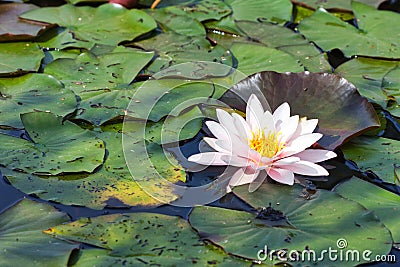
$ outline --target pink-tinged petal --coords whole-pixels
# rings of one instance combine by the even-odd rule
[[[257,177],[250,183],[249,187],[249,191],[250,193],[256,191],[261,185],[267,177],[268,175],[267,171],[261,171]]]
[[[312,119],[310,120],[300,120],[300,121],[296,130],[292,136],[291,139],[287,140],[289,143],[292,139],[293,140],[302,135],[308,134],[313,132],[316,127],[318,123],[318,120],[316,119]]]
[[[238,157],[239,156],[224,155],[226,156],[221,156],[221,158],[225,163],[226,161],[227,165],[237,167],[245,167],[249,166],[252,161],[246,158]]]
[[[302,135],[293,140],[289,143],[287,147],[283,148],[276,156],[277,158],[281,158],[290,156],[298,153],[305,150],[305,149],[309,147],[319,140],[323,135],[319,133],[314,133],[310,134]]]
[[[263,118],[264,110],[260,102],[257,97],[253,94],[249,97],[246,108],[246,120],[253,132],[254,132],[261,128],[261,125],[260,123],[262,116]]]
[[[232,152],[217,144],[217,140],[218,141],[222,142],[221,141],[220,139],[211,138],[207,137],[204,137],[203,140],[212,148],[219,152],[226,153],[226,154],[230,154]]]
[[[239,114],[233,113],[232,115],[234,122],[234,124],[237,130],[238,134],[242,140],[242,141],[247,143],[247,140],[253,137],[252,136],[251,130],[248,124],[243,117],[242,118]]]
[[[298,162],[291,164],[283,165],[285,164],[277,164],[276,166],[280,167],[280,168],[288,170],[298,174],[304,175],[315,176],[328,176],[329,174],[326,169],[314,163],[306,161],[298,161]]]
[[[241,157],[250,159],[254,161],[258,161],[262,160],[260,154],[256,151],[252,149],[246,144],[243,143],[239,138],[232,136],[233,137],[231,142],[227,142],[220,140],[218,140],[215,142],[217,146],[227,151],[230,151],[230,154]]]
[[[275,126],[278,127],[283,121],[287,120],[290,116],[290,107],[288,103],[286,102],[284,102],[274,111],[273,116],[274,120],[276,124]]]
[[[229,186],[237,186],[250,183],[255,179],[256,179],[259,173],[260,172],[256,172],[252,174],[245,174],[243,169],[241,168],[234,174],[229,182]]]
[[[307,149],[295,155],[295,156],[300,158],[301,160],[315,163],[320,162],[333,158],[337,156],[336,153],[333,152],[328,150],[316,149]]]
[[[293,135],[298,127],[299,121],[299,117],[300,116],[296,115],[289,118],[281,123],[279,132],[283,133],[282,134],[282,136],[280,140],[281,142],[285,143],[289,140],[290,140]]]
[[[220,124],[214,121],[206,121],[205,123],[213,135],[218,139],[225,140],[229,140],[229,135],[226,129]]]
[[[294,183],[294,175],[292,171],[278,168],[271,168],[270,170],[269,168],[268,174],[272,179],[276,181],[284,184],[293,185]]]
[[[194,162],[203,165],[209,165],[224,166],[228,164],[226,162],[222,160],[222,156],[228,156],[230,155],[220,153],[218,152],[206,152],[202,153],[196,154],[190,156],[188,159],[188,161]]]

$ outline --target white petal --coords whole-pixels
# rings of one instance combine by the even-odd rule
[[[286,157],[293,155],[305,150],[305,149],[309,147],[319,140],[323,135],[319,133],[314,133],[310,134],[302,135],[293,140],[289,143],[287,147],[283,148],[276,156],[279,158]]]
[[[289,140],[290,140],[293,135],[298,127],[299,121],[299,117],[300,116],[296,115],[289,118],[281,123],[279,131],[282,133],[282,137],[281,137],[280,141],[285,143]]]
[[[236,133],[236,130],[234,126],[233,118],[229,113],[224,110],[220,109],[216,109],[216,111],[219,123],[225,128],[228,133],[229,134]]]
[[[206,137],[204,137],[203,140],[211,147],[217,151],[220,152],[228,154],[232,153],[231,152],[231,151],[224,148],[217,144],[217,141],[219,140],[223,142],[222,140],[218,139]]]
[[[268,174],[272,179],[276,181],[284,184],[293,185],[294,183],[294,176],[293,172],[288,170],[277,168],[271,168],[268,172]]]
[[[291,164],[297,162],[301,160],[299,157],[286,157],[288,158],[283,158],[279,160],[274,162],[274,165],[281,164]]]
[[[287,120],[290,116],[290,107],[288,103],[286,102],[284,102],[274,111],[273,116],[273,117],[277,127],[278,126],[284,121]]]
[[[245,174],[243,169],[241,168],[234,174],[229,182],[229,186],[237,186],[245,184],[250,183],[255,179],[256,179],[259,173],[260,172],[256,172],[252,174]]]
[[[229,138],[229,136],[225,128],[220,124],[214,121],[206,121],[205,123],[211,132],[217,139],[228,140]]]
[[[311,162],[316,163],[316,162],[320,162],[333,158],[337,156],[336,153],[333,152],[328,150],[316,149],[307,149],[295,155],[295,156],[300,158],[302,160]]]
[[[225,154],[217,152],[206,152],[202,153],[196,154],[190,156],[188,159],[188,161],[189,161],[204,165],[212,165],[223,166],[228,164],[224,161],[223,161],[221,157],[224,156],[230,156]]]
[[[291,139],[287,140],[289,141],[293,140],[301,135],[312,133],[316,127],[318,123],[318,119],[310,119],[312,120],[300,121],[300,122],[295,132],[292,136]]]
[[[314,163],[306,161],[298,161],[298,162],[291,164],[283,165],[285,164],[277,164],[277,166],[284,169],[289,170],[295,173],[303,175],[316,176],[325,176],[329,175],[329,174],[326,169]]]
[[[260,123],[261,129],[263,129],[266,135],[270,132],[275,132],[276,128],[275,127],[275,122],[273,116],[269,111],[265,111],[261,119]]]
[[[252,161],[246,158],[238,157],[239,156],[224,155],[226,156],[221,156],[221,159],[225,162],[230,166],[241,167],[245,167],[250,166],[250,165]]]
[[[251,130],[248,124],[243,117],[242,118],[239,114],[233,113],[232,115],[234,122],[234,124],[237,130],[238,134],[242,140],[242,141],[247,142],[247,140],[252,138],[252,135]]]
[[[217,146],[227,151],[230,151],[231,154],[237,156],[250,159],[257,162],[261,160],[261,157],[259,153],[252,149],[246,144],[245,144],[240,140],[236,137],[234,137],[230,143],[222,141],[223,140],[218,140],[215,142]]]
[[[246,108],[246,119],[247,123],[251,126],[252,131],[254,132],[261,128],[261,118],[263,117],[264,111],[264,110],[260,102],[256,96],[256,95],[252,94],[249,98]]]

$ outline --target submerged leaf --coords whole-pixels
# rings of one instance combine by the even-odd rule
[[[243,80],[235,85],[220,98],[222,102],[229,103],[230,107],[245,111],[245,102],[253,93],[257,95],[259,99],[265,99],[273,111],[284,102],[288,102],[291,108],[291,113],[306,117],[309,119],[318,119],[318,127],[317,131],[325,135],[317,142],[322,146],[328,149],[332,150],[350,138],[372,128],[379,126],[379,120],[373,107],[365,98],[361,97],[354,86],[344,79],[331,74],[311,73],[307,72],[299,73],[288,73],[262,72],[251,76]]]
[[[397,183],[395,175],[395,168],[394,164],[399,164],[400,148],[400,141],[379,137],[370,137],[360,136],[342,147],[343,152],[346,158],[352,160],[357,163],[357,165],[362,171],[371,170],[383,180],[390,183]]]
[[[0,148],[0,153],[2,160],[1,165],[10,169],[23,170],[24,172],[48,175],[54,175],[62,173],[79,172],[92,172],[102,164],[105,153],[104,144],[101,140],[96,138],[91,132],[82,129],[78,126],[68,121],[63,122],[62,117],[58,117],[51,113],[39,112],[21,114],[21,119],[26,131],[32,140],[30,141],[2,134],[0,134],[0,141],[3,145]]]
[[[72,91],[65,89],[61,83],[53,77],[45,74],[28,74],[23,76],[14,78],[0,78],[0,99],[2,100],[2,104],[0,107],[0,114],[2,118],[0,126],[8,126],[16,128],[23,128],[23,125],[20,119],[20,114],[36,111],[42,111],[51,112],[60,116],[65,116],[71,113],[75,110],[77,105],[75,96]]]
[[[58,211],[49,205],[25,199],[15,205],[0,213],[0,233],[1,237],[0,248],[0,266],[66,266],[68,262],[72,250],[80,248],[78,244],[56,239],[45,234],[42,231],[59,224],[71,221],[66,214]]]
[[[398,219],[400,216],[400,196],[385,190],[377,186],[354,177],[336,187],[335,188],[335,192],[348,199],[358,202],[369,210],[373,211],[391,232],[395,244],[396,243],[400,243],[400,230],[398,226]]]
[[[267,246],[268,252],[272,250],[276,251],[285,249],[289,252],[294,250],[304,254],[304,261],[300,258],[299,263],[310,265],[317,265],[326,266],[330,264],[329,259],[320,255],[329,248],[343,250],[344,254],[347,250],[372,251],[370,259],[374,259],[374,255],[384,255],[390,252],[392,242],[390,233],[372,213],[367,211],[359,204],[345,199],[330,191],[319,190],[313,195],[307,197],[302,194],[302,188],[298,186],[291,187],[283,185],[264,184],[256,191],[250,194],[247,186],[241,186],[234,189],[235,193],[259,211],[257,214],[214,207],[195,207],[189,218],[191,225],[207,239],[218,245],[231,254],[257,260],[258,252]],[[347,241],[347,247],[338,248],[340,239]],[[353,262],[342,261],[340,266],[353,266]],[[357,263],[368,262],[359,255],[360,259]]]

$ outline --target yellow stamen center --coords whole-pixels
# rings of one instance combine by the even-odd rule
[[[280,138],[279,138],[281,134],[280,132],[269,132],[268,135],[265,135],[264,131],[261,131],[257,133],[252,132],[252,137],[249,141],[249,146],[260,154],[261,156],[271,158],[275,155],[285,147],[285,143],[281,142],[280,143]]]

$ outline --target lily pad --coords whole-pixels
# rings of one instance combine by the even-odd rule
[[[357,19],[358,28],[351,25],[330,14],[323,10],[318,10],[311,16],[302,20],[299,26],[299,31],[308,39],[314,42],[325,51],[329,51],[338,48],[348,57],[355,55],[363,55],[371,57],[396,58],[400,58],[400,50],[397,46],[400,41],[400,37],[398,34],[400,31],[400,24],[394,23],[400,19],[400,15],[390,11],[379,11],[368,5],[353,1],[352,6],[353,11]]]
[[[154,53],[138,51],[128,48],[118,47],[111,53],[104,54],[97,57],[87,52],[81,54],[74,59],[62,58],[56,60],[46,66],[45,73],[53,75],[65,84],[66,88],[73,90],[80,97],[77,118],[89,121],[96,125],[99,125],[118,116],[123,116],[137,85],[130,86],[129,84],[146,64],[152,59]]]
[[[54,201],[67,205],[75,205],[84,206],[95,209],[101,209],[105,207],[116,207],[139,206],[153,207],[175,200],[176,196],[164,185],[164,180],[158,178],[160,174],[166,181],[175,182],[181,180],[185,180],[185,174],[182,168],[177,167],[176,161],[169,155],[164,155],[162,148],[155,144],[149,144],[146,149],[151,156],[152,165],[143,163],[143,159],[148,155],[140,152],[136,153],[134,165],[138,166],[135,179],[148,179],[141,184],[145,184],[147,188],[158,187],[164,188],[162,194],[159,194],[156,199],[146,193],[133,178],[127,167],[122,148],[121,124],[112,125],[103,127],[104,131],[96,134],[98,138],[100,138],[105,141],[107,152],[107,157],[102,167],[94,173],[89,175],[71,175],[57,176],[49,178],[32,175],[28,175],[5,169],[1,170],[13,186],[28,194],[33,194],[42,199]],[[130,122],[138,128],[146,126],[143,122]],[[136,142],[141,141],[142,136],[136,135]],[[176,166],[172,166],[169,161],[174,162]]]
[[[258,72],[267,70],[281,72],[300,72],[305,70],[296,59],[290,55],[286,53],[273,48],[271,48],[254,44],[242,43],[234,43],[230,49],[236,59],[237,59],[238,63],[237,69],[247,75],[253,74]]]
[[[105,153],[104,145],[103,141],[96,139],[92,133],[68,121],[63,122],[62,117],[58,117],[53,114],[44,112],[34,112],[21,115],[21,119],[26,131],[32,140],[30,141],[2,134],[0,134],[0,142],[4,145],[0,146],[0,150],[2,161],[0,164],[10,169],[22,170],[28,173],[32,173],[50,175],[73,172],[92,172],[102,164]]]
[[[30,43],[24,43],[0,43],[0,76],[3,76],[13,74],[18,74],[26,72],[34,72],[38,70],[40,66],[41,61],[44,56],[44,54],[38,45]]]
[[[358,250],[360,258],[357,264],[369,261],[361,257],[361,253],[366,250],[371,250],[371,259],[374,259],[374,255],[384,255],[390,252],[392,242],[390,233],[372,213],[367,211],[358,203],[344,199],[335,193],[325,190],[319,190],[309,198],[302,195],[302,186],[291,187],[283,185],[269,184],[264,184],[256,191],[249,194],[247,185],[235,188],[234,192],[251,205],[258,209],[258,213],[224,209],[215,207],[195,207],[189,218],[191,225],[207,239],[220,246],[226,251],[231,254],[257,260],[257,255],[260,250],[264,251],[266,245],[269,250],[287,250],[286,261],[290,262],[289,257],[293,250],[297,251],[300,264],[302,252],[304,256],[302,264],[328,266],[330,258],[321,256],[322,250],[334,249],[345,253],[350,250]],[[354,266],[354,261],[340,261],[340,266]],[[343,239],[347,246],[342,246]],[[260,252],[262,256],[268,256]]]
[[[383,189],[377,186],[354,177],[348,181],[341,184],[335,188],[335,192],[348,199],[358,202],[369,210],[372,210],[380,219],[390,231],[393,237],[394,243],[400,243],[400,231],[397,221],[400,215],[400,196]]]
[[[33,10],[23,14],[20,17],[25,19],[50,23],[59,25],[68,29],[73,34],[73,38],[82,41],[94,44],[97,43],[112,45],[116,45],[122,41],[129,41],[156,28],[156,24],[154,20],[143,11],[135,9],[128,10],[120,5],[106,4],[100,6],[96,8],[85,6],[79,7],[69,4],[58,7],[47,7]]]
[[[326,0],[322,1],[308,0],[293,0],[291,1],[295,4],[304,6],[308,8],[315,9],[322,7],[326,9],[351,11],[352,9],[351,2],[353,1],[349,0]],[[367,4],[376,8],[380,5],[380,3],[384,2],[384,0],[361,0],[357,2]]]
[[[248,37],[269,47],[272,47],[291,55],[302,63],[306,69],[312,72],[330,72],[331,68],[328,62],[325,58],[325,55],[320,52],[316,47],[301,35],[294,32],[287,28],[267,22],[261,23],[262,22],[237,21],[236,24],[240,30],[244,32]]]
[[[379,137],[367,137],[361,136],[352,140],[342,148],[344,154],[347,159],[353,160],[362,171],[371,170],[383,180],[390,183],[399,183],[395,176],[395,164],[399,164],[400,148],[400,141]]]
[[[40,23],[27,23],[26,21],[22,21],[18,19],[19,14],[38,8],[34,4],[11,3],[1,4],[0,19],[1,28],[0,29],[0,41],[23,41],[32,40],[36,36],[43,32],[47,28],[48,24]]]
[[[342,76],[357,86],[358,89],[362,95],[379,104],[385,108],[387,103],[388,99],[387,95],[384,89],[383,81],[385,76],[388,75],[391,70],[393,70],[399,66],[399,63],[396,61],[373,59],[369,58],[358,57],[347,62],[339,66],[335,71],[338,75]],[[387,83],[384,85],[389,86],[389,84]]]
[[[34,202],[30,200],[24,199],[0,214],[0,234],[2,240],[0,244],[0,266],[66,266],[68,262],[72,250],[79,248],[79,245],[74,243],[56,239],[45,234],[42,231],[59,224],[65,223],[70,221],[69,217],[63,213],[46,204]]]
[[[236,0],[234,1],[230,1],[229,5],[232,9],[233,13],[232,15],[235,20],[246,20],[251,21],[266,20],[281,23],[286,21],[290,21],[292,10],[292,5],[290,0],[273,0],[269,1],[257,0],[248,0],[246,1]]]
[[[365,98],[361,97],[354,86],[346,80],[335,75],[323,73],[311,73],[307,72],[299,73],[288,73],[262,72],[251,76],[243,80],[235,85],[219,99],[232,107],[244,111],[246,105],[244,101],[248,99],[251,94],[256,94],[260,100],[265,98],[272,110],[275,110],[278,106],[284,102],[288,102],[291,108],[291,113],[306,117],[310,119],[315,118],[319,120],[317,131],[325,135],[317,142],[322,146],[331,150],[339,146],[352,137],[360,134],[372,128],[379,126],[379,120],[375,111],[372,106]]]
[[[204,38],[191,38],[186,36],[175,34],[170,32],[159,34],[154,37],[138,42],[132,44],[148,51],[155,51],[157,58],[147,68],[145,72],[149,74],[153,74],[172,66],[182,63],[196,61],[205,61],[216,62],[232,66],[232,57],[227,49],[220,45],[213,46]]]
[[[185,14],[177,14],[169,12],[167,9],[156,9],[154,10],[150,10],[146,12],[152,16],[155,20],[161,24],[161,28],[166,32],[170,31],[187,36],[205,36],[205,30],[202,24],[197,20],[192,17]]]
[[[104,249],[85,249],[77,262],[77,266],[109,266],[117,263],[135,266],[155,265],[170,266],[198,264],[200,266],[230,266],[235,265],[250,266],[251,262],[238,259],[228,255],[219,249],[207,246],[202,242],[186,221],[180,218],[161,214],[141,213],[133,214],[120,214],[101,216],[94,218],[82,218],[72,223],[56,226],[45,232],[58,238],[86,243]]]
[[[64,116],[71,113],[75,110],[77,105],[75,95],[72,91],[65,89],[61,83],[53,77],[45,74],[28,74],[23,76],[14,78],[0,78],[0,99],[2,100],[2,104],[0,107],[0,114],[2,117],[1,125],[16,128],[23,128],[23,125],[20,119],[20,114],[36,111],[42,111],[51,112],[57,115]]]

